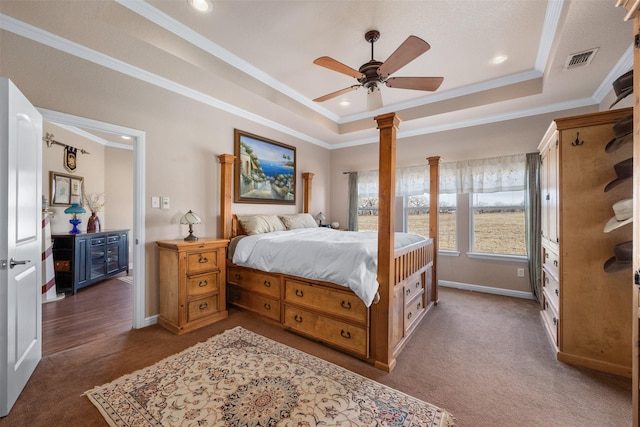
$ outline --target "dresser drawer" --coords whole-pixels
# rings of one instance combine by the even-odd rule
[[[198,296],[219,291],[218,282],[218,272],[213,272],[195,276],[188,276],[187,281],[187,296]]]
[[[560,277],[559,276],[559,259],[558,254],[548,248],[548,247],[544,246],[542,248],[542,267],[547,270],[550,274],[556,278]]]
[[[417,274],[407,279],[404,287],[404,301],[407,302],[414,298],[418,294],[423,293],[424,289],[423,280],[423,274]]]
[[[229,267],[227,277],[228,282],[241,287],[247,290],[280,299],[281,286],[280,285],[280,277],[278,276],[247,269],[235,267]]]
[[[218,295],[214,295],[208,297],[188,302],[188,310],[187,314],[188,318],[188,321],[196,320],[210,315],[218,312]]]
[[[543,292],[543,306],[542,315],[547,331],[550,336],[551,340],[554,342],[556,347],[559,347],[558,331],[559,331],[560,318],[557,309],[553,305],[547,298],[546,292]]]
[[[229,285],[228,292],[228,299],[229,303],[246,309],[273,320],[280,322],[280,304],[279,300],[247,291],[243,288],[233,285]]]
[[[560,304],[559,301],[559,297],[560,293],[559,284],[555,277],[554,277],[545,270],[543,268],[542,273],[542,278],[543,288],[546,292],[547,298],[553,303],[556,308],[559,308]]]
[[[409,331],[415,322],[425,310],[424,297],[424,292],[421,290],[419,294],[414,294],[412,298],[407,302],[405,303],[404,310],[404,329],[405,333],[409,332]]]
[[[289,279],[285,279],[285,303],[290,303],[306,307],[312,309],[320,310],[324,313],[333,314],[345,319],[350,320],[366,325],[368,311],[362,300],[355,294],[334,289],[324,288]]]
[[[366,328],[356,326],[332,319],[298,308],[285,305],[284,320],[284,325],[303,334],[306,334],[316,339],[336,346],[360,355],[364,357],[368,357],[368,336]]]
[[[188,253],[187,258],[187,274],[195,274],[204,272],[217,271],[219,270],[218,261],[218,250],[208,250],[210,251],[205,251],[193,253]]]

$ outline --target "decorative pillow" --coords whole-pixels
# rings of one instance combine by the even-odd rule
[[[285,231],[286,229],[284,225],[276,215],[238,215],[237,218],[245,232],[249,235],[280,231]]]
[[[307,213],[302,213],[300,214],[282,215],[279,217],[284,225],[288,230],[304,228],[315,228],[319,226],[316,221],[311,214]]]

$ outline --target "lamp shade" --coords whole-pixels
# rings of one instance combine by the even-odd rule
[[[180,223],[189,225],[190,224],[200,224],[201,222],[201,218],[190,210],[181,218]]]
[[[319,221],[321,222],[325,220],[326,220],[326,219],[325,215],[321,212],[317,214],[315,218]]]
[[[86,211],[80,204],[74,203],[69,207],[64,210],[64,213],[69,214],[82,214],[86,213]]]

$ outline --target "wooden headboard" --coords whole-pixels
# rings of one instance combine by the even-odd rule
[[[233,182],[232,167],[235,162],[236,156],[229,154],[224,154],[217,156],[221,164],[220,197],[220,219],[218,235],[224,239],[229,239],[245,233],[238,221],[236,215],[232,213],[232,189],[231,187]],[[312,195],[312,189],[311,185],[314,174],[310,172],[302,172],[303,184],[303,213],[310,213]]]

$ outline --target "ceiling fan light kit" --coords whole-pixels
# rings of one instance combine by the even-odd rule
[[[357,79],[359,83],[314,99],[315,102],[323,102],[362,87],[367,88],[369,110],[382,107],[380,91],[380,85],[384,83],[387,87],[427,91],[436,91],[443,82],[443,77],[388,77],[430,49],[430,45],[418,37],[411,35],[393,52],[385,62],[381,62],[374,59],[374,44],[380,37],[379,31],[375,30],[365,32],[365,40],[371,44],[371,60],[361,66],[356,70],[328,56],[319,57],[313,63]],[[377,98],[371,101],[372,97]]]

